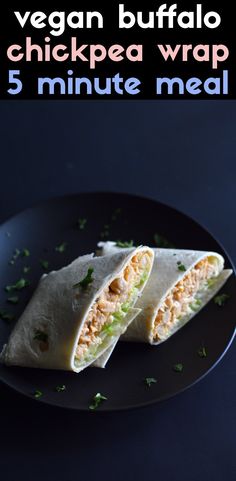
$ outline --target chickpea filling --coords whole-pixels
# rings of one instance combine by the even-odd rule
[[[169,293],[161,305],[156,316],[152,333],[154,342],[160,341],[169,336],[179,323],[181,319],[195,311],[199,310],[202,304],[201,297],[202,293],[213,284],[219,274],[218,269],[218,265],[213,257],[206,257],[195,265],[191,271],[184,276]]]
[[[95,356],[98,350],[102,349],[107,340],[112,336],[120,335],[124,322],[125,317],[130,309],[134,304],[148,277],[152,266],[152,259],[149,251],[140,251],[134,255],[124,269],[120,276],[114,279],[102,292],[102,293],[93,305],[89,313],[82,329],[76,349],[75,358],[75,362],[84,362]]]

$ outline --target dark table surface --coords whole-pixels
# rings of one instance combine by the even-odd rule
[[[236,204],[235,200],[236,182],[236,103],[228,101],[187,101],[75,102],[16,102],[1,102],[0,115],[1,162],[0,221],[40,200],[53,196],[84,191],[111,190],[146,195],[176,207],[203,223],[222,243],[235,263],[236,260]],[[234,481],[236,477],[235,448],[236,444],[235,377],[236,351],[234,343],[223,360],[204,380],[180,395],[152,407],[131,412],[91,415],[55,409],[27,399],[0,384],[0,479],[6,481],[69,481],[73,480],[110,481],[130,480],[141,481]]]

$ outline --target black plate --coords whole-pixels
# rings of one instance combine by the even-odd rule
[[[49,260],[49,270],[57,269],[68,263],[79,255],[94,251],[98,240],[107,238],[125,240],[133,239],[135,244],[154,244],[153,238],[155,233],[161,234],[174,243],[177,248],[186,248],[217,251],[225,257],[227,267],[233,267],[231,262],[219,243],[201,226],[186,216],[172,208],[149,199],[124,194],[106,193],[87,193],[53,199],[20,213],[3,224],[0,228],[0,259],[2,288],[0,294],[0,307],[14,314],[16,318],[22,311],[36,286],[43,271],[40,260]],[[36,389],[43,393],[39,401],[59,406],[87,411],[91,398],[99,391],[109,399],[99,406],[99,410],[107,411],[144,406],[172,396],[187,388],[208,373],[224,355],[234,337],[235,323],[235,277],[232,276],[222,290],[231,296],[223,308],[218,307],[213,301],[207,307],[169,340],[157,347],[141,344],[119,343],[105,369],[90,368],[77,375],[71,372],[39,370],[23,368],[0,366],[0,377],[2,381],[23,394],[33,397]],[[16,282],[21,276],[30,280],[30,286],[19,292],[20,302],[15,307],[6,302],[7,294],[4,290],[4,286]],[[6,341],[13,324],[0,320],[0,349]],[[29,257],[19,256],[12,266],[8,264],[16,248],[21,250],[27,248],[31,252]],[[158,381],[148,389],[144,382],[145,377],[154,377]],[[67,249],[62,253],[55,251],[55,247],[63,242],[67,242]],[[200,358],[197,351],[203,345],[207,348],[207,357]],[[77,220],[83,218],[88,219],[85,228],[80,230]],[[184,367],[181,373],[174,372],[173,367],[176,363],[182,363]],[[55,387],[62,384],[66,385],[66,391],[57,393]],[[30,273],[23,274],[23,266],[30,266]]]

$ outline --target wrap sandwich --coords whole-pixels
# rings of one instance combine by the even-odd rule
[[[150,277],[141,297],[136,304],[136,307],[141,309],[141,311],[130,325],[120,340],[122,340],[146,342],[155,345],[160,343],[166,340],[196,315],[217,293],[232,273],[232,270],[224,270],[224,260],[222,256],[214,252],[208,252],[189,250],[181,250],[154,248],[155,256],[153,267]],[[109,255],[123,249],[116,246],[115,242],[100,242],[98,245],[100,249],[100,255]]]
[[[80,257],[67,266],[57,271],[53,271],[42,277],[37,288],[30,301],[14,328],[7,343],[3,348],[1,355],[1,361],[8,365],[28,366],[28,367],[70,370],[79,372],[90,365],[104,366],[113,349],[114,344],[139,311],[133,307],[145,286],[153,265],[154,253],[149,247],[141,247],[125,250],[109,255],[105,258],[88,255]]]

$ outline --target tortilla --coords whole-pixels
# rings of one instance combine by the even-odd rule
[[[57,271],[52,272],[42,278],[31,300],[11,333],[8,343],[3,348],[1,359],[5,364],[41,368],[70,370],[79,372],[90,365],[110,348],[125,330],[131,319],[137,311],[130,311],[133,307],[146,284],[151,271],[154,257],[153,251],[147,247],[139,247],[112,254],[104,258],[91,255],[80,257],[67,266]],[[138,271],[133,278],[132,282],[125,282],[124,277],[130,270],[132,266],[137,266]],[[120,283],[123,290],[119,293]]]
[[[159,344],[167,339],[182,327],[200,311],[216,294],[221,288],[232,273],[229,269],[224,270],[224,260],[222,256],[214,252],[187,250],[164,249],[154,248],[155,258],[151,275],[142,296],[137,302],[136,307],[141,309],[141,312],[130,325],[121,340],[145,342],[155,345]],[[114,242],[98,243],[98,245],[101,249],[101,254],[104,255],[110,254],[121,250]],[[204,272],[209,270],[209,278],[204,279]],[[192,289],[196,289],[195,295],[190,295]],[[203,277],[199,281],[199,276]]]

